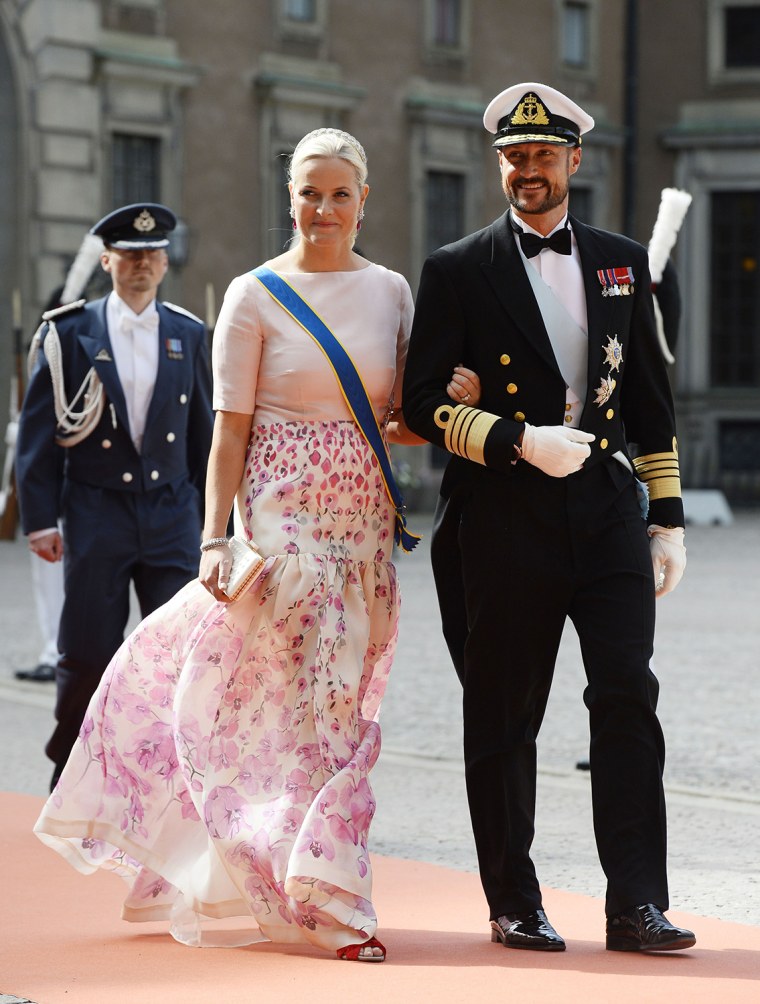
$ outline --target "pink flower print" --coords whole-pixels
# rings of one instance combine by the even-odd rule
[[[364,855],[360,855],[356,861],[357,871],[361,878],[365,878],[369,872],[369,861]]]
[[[335,812],[328,817],[328,822],[330,831],[334,838],[341,843],[356,845],[358,840],[356,827],[354,825],[352,820],[347,820]]]
[[[288,496],[293,494],[294,489],[291,481],[284,481],[274,494],[275,499],[280,502]],[[292,473],[287,471],[284,473]]]
[[[226,857],[232,864],[244,871],[251,873],[258,873],[261,871],[259,859],[260,853],[262,849],[260,839],[258,842],[255,838],[252,840],[239,842],[227,852]],[[261,836],[261,831],[257,836]]]
[[[106,852],[107,846],[104,841],[93,838],[86,838],[81,841],[81,849],[88,851],[88,857],[92,860],[97,860],[103,857]]]
[[[259,771],[260,763],[257,757],[253,755],[249,755],[244,758],[242,765],[238,771],[237,780],[249,796],[259,793],[260,788]]]
[[[280,818],[280,824],[283,834],[294,835],[298,833],[303,822],[304,817],[302,811],[292,807],[283,812]]]
[[[173,703],[175,684],[174,682],[170,685],[162,685],[153,687],[149,692],[149,696],[154,708],[161,709],[171,708]]]
[[[237,743],[228,739],[222,739],[217,736],[216,740],[212,740],[209,746],[209,762],[218,770],[226,770],[235,766],[239,753]]]
[[[334,490],[340,482],[340,476],[337,472],[333,472],[328,479],[330,485]]]
[[[322,762],[318,743],[304,743],[296,749],[296,754],[301,765],[308,771],[313,772]]]
[[[212,789],[207,798],[204,805],[204,811],[205,823],[211,837],[226,840],[234,838],[239,832],[245,821],[245,800],[231,786],[217,786]]]
[[[375,813],[376,805],[372,791],[366,779],[362,778],[354,789],[349,786],[343,789],[339,801],[346,811],[359,833],[367,831]]]
[[[137,733],[135,737],[137,745],[132,752],[125,754],[136,759],[143,771],[167,778],[171,778],[178,768],[178,761],[174,742],[169,732],[168,726],[161,723],[155,723],[151,728]]]
[[[200,818],[191,797],[189,790],[185,788],[178,793],[177,797],[181,805],[181,815],[183,819],[188,819],[194,822],[200,822]]]
[[[79,738],[83,743],[87,743],[88,740],[94,729],[94,722],[91,715],[87,715],[84,720],[80,728],[79,734]]]
[[[310,826],[303,831],[297,846],[297,851],[301,853],[309,851],[315,859],[324,856],[326,860],[331,861],[335,859],[335,849],[324,820],[315,817]]]
[[[289,730],[269,729],[259,743],[258,750],[263,760],[269,763],[274,762],[284,754],[290,753],[297,746],[297,739],[295,734]]]
[[[121,705],[123,711],[129,721],[134,724],[142,724],[146,719],[150,720],[153,716],[153,709],[150,699],[144,695],[128,693],[122,696]]]
[[[159,876],[155,881],[145,886],[143,890],[141,890],[141,898],[147,899],[150,898],[156,898],[163,893],[168,892],[171,888],[170,884]]]
[[[354,540],[355,544],[358,545],[362,543],[365,538],[364,531],[360,530],[355,533]]]
[[[305,803],[310,802],[313,794],[313,790],[310,784],[309,776],[300,768],[296,768],[287,775],[284,787],[285,792],[295,804]]]
[[[282,781],[282,769],[279,765],[266,763],[261,760],[256,760],[253,770],[255,779],[259,782],[262,790],[268,794],[272,794],[277,792],[281,789]]]
[[[306,613],[301,615],[300,620],[301,626],[304,632],[306,632],[312,628],[316,622],[316,619],[314,615],[310,613]]]
[[[327,815],[327,810],[336,804],[338,796],[334,788],[330,787],[322,790],[319,799],[318,809],[321,815]]]

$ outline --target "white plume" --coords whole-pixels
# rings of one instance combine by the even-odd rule
[[[66,304],[80,298],[87,285],[100,257],[104,247],[102,240],[99,236],[88,233],[84,238],[67,275],[61,297],[61,303]]]
[[[667,261],[686,213],[693,198],[688,192],[674,188],[664,188],[662,192],[658,214],[648,246],[649,264],[652,281],[656,283],[660,282]]]

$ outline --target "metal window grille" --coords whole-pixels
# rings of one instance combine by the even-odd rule
[[[126,205],[142,201],[159,202],[161,197],[160,188],[160,138],[117,133],[112,136],[112,200],[114,205]]]
[[[716,192],[711,195],[710,338],[711,364],[711,382],[713,386],[734,387],[756,387],[760,385],[760,191]]]
[[[567,65],[577,67],[586,67],[589,63],[589,22],[590,12],[587,4],[578,2],[569,2],[564,4],[562,22],[562,60]]]
[[[458,239],[464,235],[464,215],[465,179],[463,175],[456,172],[428,171],[426,181],[426,249],[428,253],[443,245]]]

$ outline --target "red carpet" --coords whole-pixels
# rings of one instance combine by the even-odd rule
[[[23,795],[0,794],[0,859],[3,876],[3,911],[0,923],[0,992],[42,1004],[201,1004],[250,1004],[300,998],[312,1004],[352,999],[363,1004],[415,1004],[419,1002],[513,1002],[517,1004],[658,1004],[728,1004],[760,1000],[760,929],[672,912],[671,919],[697,931],[698,947],[687,952],[645,956],[606,952],[603,947],[603,906],[598,900],[546,889],[547,913],[569,943],[566,953],[550,954],[513,951],[490,943],[482,892],[476,876],[421,863],[375,857],[375,901],[381,921],[379,935],[388,948],[388,962],[378,965],[341,962],[318,951],[261,945],[242,949],[192,949],[176,944],[160,925],[130,925],[118,919],[124,883],[107,873],[83,878],[30,833],[43,800]]]

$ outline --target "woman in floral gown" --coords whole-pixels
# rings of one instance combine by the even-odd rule
[[[228,936],[227,945],[264,940],[310,943],[360,961],[383,961],[386,952],[376,937],[367,836],[376,805],[368,776],[381,748],[378,713],[396,644],[399,598],[392,553],[394,517],[376,459],[347,409],[333,371],[319,348],[250,273],[232,281],[218,320],[213,348],[216,421],[209,467],[200,578],[143,621],[117,652],[91,702],[75,749],[34,830],[84,874],[105,867],[123,876],[130,886],[122,914],[129,921],[169,919],[174,937],[193,946],[212,942],[199,919],[251,916],[253,929]],[[367,194],[365,151],[350,135],[328,128],[303,137],[291,160],[291,211],[300,240],[268,265],[310,303],[354,359],[389,440],[415,442],[397,411],[413,303],[406,280],[354,253],[353,244]],[[224,592],[231,562],[224,535],[236,496],[238,520],[267,559],[267,574],[231,605]],[[453,399],[478,398],[476,375],[458,367],[449,389]]]

